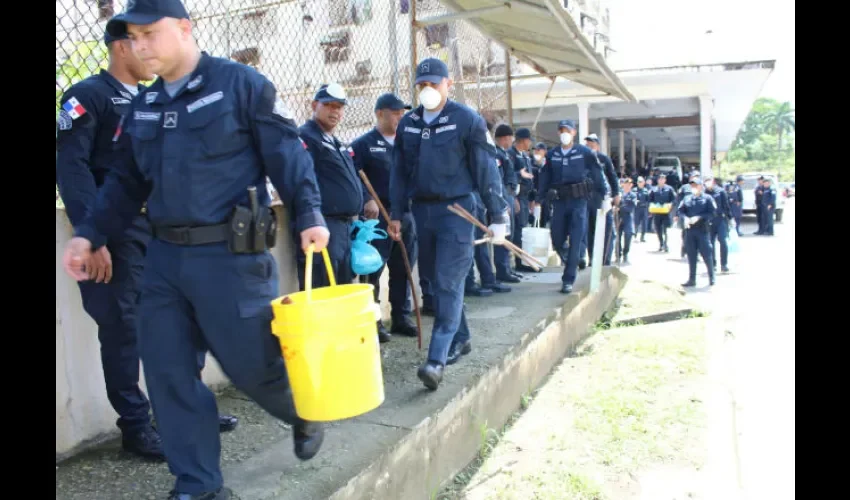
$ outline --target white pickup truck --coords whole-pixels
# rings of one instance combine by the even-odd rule
[[[755,197],[755,189],[758,185],[758,178],[762,176],[771,180],[771,185],[777,190],[777,205],[775,208],[775,222],[781,222],[786,199],[786,194],[785,190],[780,189],[775,175],[770,173],[760,172],[751,172],[742,174],[744,181],[741,187],[743,194],[743,203],[742,208],[744,214],[756,214]]]

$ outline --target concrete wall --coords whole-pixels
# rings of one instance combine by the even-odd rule
[[[117,416],[106,398],[96,325],[83,309],[77,284],[62,269],[61,259],[64,248],[72,233],[72,229],[64,210],[56,209],[56,457],[60,460],[85,448],[114,436],[118,432],[115,423]],[[285,294],[297,291],[297,273],[294,266],[293,243],[288,229],[289,223],[287,211],[278,205],[276,211],[280,222],[277,243],[272,252],[278,262],[280,293]],[[229,383],[214,358],[208,355],[207,366],[202,374],[205,382],[213,388],[219,388]],[[387,299],[387,271],[381,278],[381,301],[384,318],[388,320],[390,311]],[[418,273],[414,263],[414,277],[419,297]],[[141,386],[146,393],[143,373]]]
[[[63,250],[73,231],[64,210],[56,209],[56,454],[58,460],[88,446],[113,436],[117,431],[115,424],[117,416],[106,398],[103,374],[100,362],[100,351],[96,325],[83,309],[77,283],[63,272],[61,261]],[[281,294],[297,291],[297,279],[292,252],[292,240],[289,234],[287,215],[281,207],[276,207],[281,222],[277,244],[274,250],[279,266]],[[207,366],[203,373],[203,379],[209,385],[217,389],[228,382],[214,358],[208,356]],[[143,375],[142,388],[146,391]]]

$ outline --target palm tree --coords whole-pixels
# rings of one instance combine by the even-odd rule
[[[777,160],[782,149],[782,139],[784,135],[795,131],[795,111],[791,106],[791,102],[785,101],[766,113],[763,120],[763,125],[765,132],[777,135]]]

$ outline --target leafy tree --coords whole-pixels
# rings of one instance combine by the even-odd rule
[[[726,175],[756,170],[776,171],[782,179],[795,178],[795,112],[790,102],[782,102],[768,98],[759,98],[754,103],[727,155],[723,169]]]

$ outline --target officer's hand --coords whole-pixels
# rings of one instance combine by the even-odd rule
[[[491,244],[501,244],[506,241],[507,231],[507,224],[501,224],[497,223],[495,224],[491,224],[488,228],[491,233]]]
[[[621,196],[620,195],[616,195],[612,200],[612,204],[615,206],[619,205],[620,203]]]
[[[77,237],[73,237],[67,244],[63,256],[63,267],[66,273],[77,281],[83,281],[89,279],[87,271],[87,265],[91,255],[91,242],[85,238]]]
[[[521,177],[525,178],[526,179],[533,179],[534,177],[534,175],[533,174],[528,172],[526,169],[522,169],[520,172]]]
[[[106,246],[103,246],[93,253],[92,253],[86,266],[88,277],[98,283],[102,282],[109,283],[112,276],[112,267],[111,256]]]
[[[392,239],[396,241],[401,241],[401,221],[393,220],[389,223],[387,233]]]
[[[379,209],[377,203],[373,200],[369,200],[364,206],[364,214],[367,219],[377,219],[379,215]]]
[[[317,253],[320,252],[327,247],[330,235],[330,234],[327,228],[323,226],[316,226],[303,230],[301,233],[301,239],[302,251],[307,252],[311,244],[315,245],[314,251]]]
[[[675,225],[676,223],[677,225],[679,218],[678,216],[674,216],[673,220]]]

